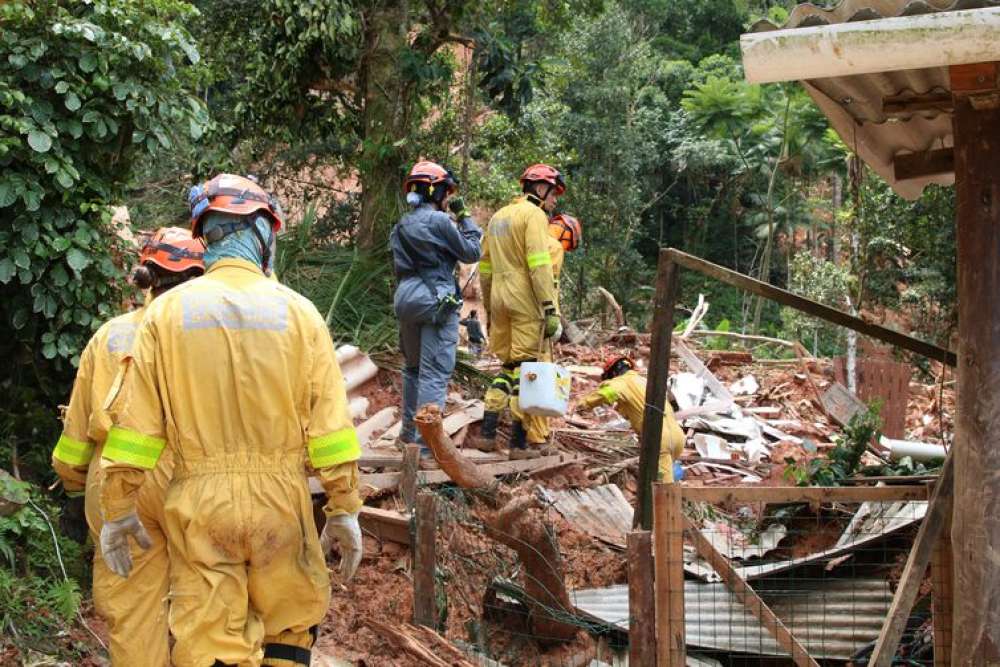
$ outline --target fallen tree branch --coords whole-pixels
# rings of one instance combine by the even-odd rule
[[[493,486],[493,478],[479,471],[476,465],[462,455],[444,430],[441,410],[437,405],[429,404],[422,407],[413,418],[425,443],[427,443],[441,468],[461,487],[467,489],[487,489]]]
[[[595,289],[603,296],[612,310],[616,319],[616,323],[619,328],[625,326],[625,320],[622,308],[618,303],[614,296],[606,289],[600,286]]]

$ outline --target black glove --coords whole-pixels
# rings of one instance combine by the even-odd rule
[[[455,215],[458,221],[471,216],[467,209],[463,198],[457,196],[450,199],[448,205],[448,209]]]
[[[60,529],[64,536],[80,544],[85,544],[88,534],[88,526],[85,513],[85,497],[83,492],[69,496],[59,519]]]

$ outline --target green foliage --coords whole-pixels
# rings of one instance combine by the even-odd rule
[[[850,310],[847,299],[852,283],[848,268],[818,257],[808,250],[800,250],[792,256],[789,266],[788,286],[791,291],[814,301],[845,311]],[[843,336],[842,330],[793,308],[782,308],[783,337],[801,342],[808,347],[812,347],[814,355],[831,355],[839,352]]]
[[[20,385],[25,374],[50,400],[65,396],[66,385],[49,386],[45,369],[52,367],[63,381],[93,329],[112,314],[120,300],[125,248],[111,222],[110,204],[120,201],[134,158],[172,148],[177,133],[199,137],[206,119],[202,105],[184,91],[189,64],[198,62],[198,51],[180,22],[191,17],[191,7],[175,0],[136,3],[125,0],[97,0],[87,3],[64,3],[44,0],[28,3],[19,1],[0,4],[0,216],[0,318],[10,333],[0,346],[8,379],[0,381]]]
[[[836,486],[858,471],[862,455],[880,431],[881,421],[879,416],[880,406],[876,400],[867,410],[859,412],[853,416],[841,435],[835,437],[835,446],[826,458],[812,458],[804,464],[798,464],[792,459],[786,459],[785,478],[795,482],[798,486]]]

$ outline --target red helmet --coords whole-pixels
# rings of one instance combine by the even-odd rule
[[[201,236],[201,219],[206,212],[215,211],[245,216],[258,211],[263,211],[271,218],[273,231],[277,232],[283,225],[283,214],[276,198],[266,192],[259,184],[247,177],[230,174],[220,174],[203,184],[192,187],[189,192],[188,199],[191,216],[191,232],[196,238]]]
[[[416,183],[425,183],[434,186],[440,184],[446,184],[448,194],[452,194],[457,188],[458,182],[450,171],[437,163],[429,161],[420,161],[413,166],[409,174],[404,181],[404,194],[413,191],[411,186]]]
[[[560,214],[550,218],[548,230],[551,236],[561,243],[565,251],[571,252],[577,248],[582,238],[582,227],[580,221],[574,217],[564,214]]]
[[[177,227],[164,227],[158,229],[141,249],[140,264],[153,264],[168,272],[175,273],[183,273],[195,268],[200,273],[204,273],[204,243],[199,239],[194,239],[190,231]]]
[[[535,164],[527,168],[520,178],[520,183],[523,188],[526,182],[545,182],[555,187],[554,195],[561,196],[565,191],[565,183],[559,171],[551,166],[544,164]]]
[[[618,355],[607,358],[605,365],[604,363],[602,379],[608,380],[629,370],[634,370],[635,366],[634,362],[630,357]]]

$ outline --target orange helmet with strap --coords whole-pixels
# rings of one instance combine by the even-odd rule
[[[193,238],[190,231],[176,227],[161,227],[153,234],[141,250],[140,263],[145,265],[152,264],[170,273],[183,273],[193,270],[204,274],[204,243],[199,239]]]
[[[201,220],[205,213],[212,211],[228,213],[240,216],[246,216],[258,211],[265,212],[270,219],[275,233],[283,226],[283,214],[277,199],[268,193],[256,182],[250,178],[231,174],[219,174],[203,184],[190,188],[188,199],[191,215],[191,232],[196,238],[201,236]]]
[[[404,194],[414,191],[413,186],[418,183],[428,184],[432,189],[439,184],[446,186],[448,194],[454,193],[458,185],[458,181],[449,170],[437,163],[429,161],[420,161],[415,164],[404,181]]]
[[[635,366],[634,361],[627,356],[617,355],[608,358],[605,363],[603,369],[602,379],[607,380],[622,374],[630,370],[634,370]]]
[[[549,232],[551,236],[561,243],[565,251],[571,252],[577,248],[582,238],[582,227],[580,221],[574,217],[564,214],[560,214],[553,217],[549,220]]]
[[[558,170],[546,164],[539,163],[528,167],[519,179],[523,190],[526,183],[537,182],[542,182],[547,183],[555,188],[554,195],[561,196],[565,191],[566,187],[562,176]]]

